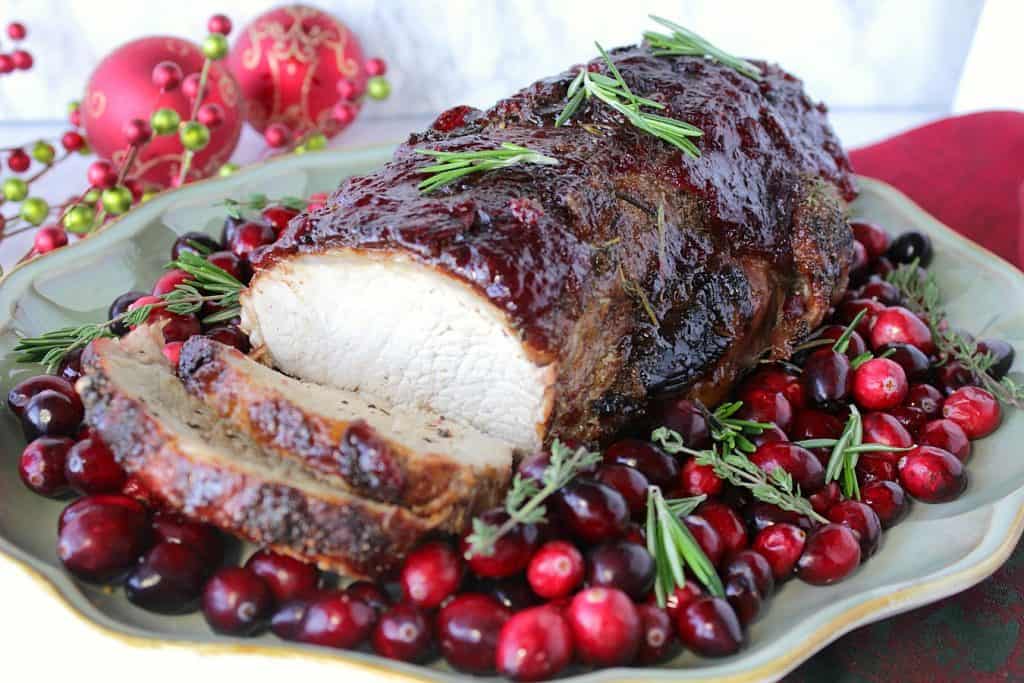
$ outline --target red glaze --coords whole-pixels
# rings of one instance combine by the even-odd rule
[[[168,293],[174,291],[179,284],[183,284],[190,281],[193,278],[186,272],[179,269],[173,269],[164,273],[155,283],[152,292],[152,296],[160,296]]]
[[[898,342],[913,345],[926,354],[934,354],[935,348],[930,329],[921,319],[904,307],[896,306],[887,308],[876,315],[874,323],[871,328],[870,341],[872,348],[879,349],[887,344]]]
[[[906,397],[909,389],[906,375],[902,367],[893,361],[886,358],[875,358],[865,362],[854,371],[853,382],[853,395],[858,405],[868,410],[886,410],[900,405]]]
[[[899,462],[899,483],[915,499],[928,503],[941,503],[957,499],[967,486],[967,473],[959,459],[949,452],[933,446],[919,446],[913,450],[903,455]]]
[[[781,468],[790,473],[795,481],[804,493],[813,493],[821,489],[824,485],[825,473],[821,463],[815,455],[806,449],[791,443],[778,442],[763,445],[750,455],[750,460],[759,466],[763,470],[769,474],[777,468]]]
[[[676,630],[684,646],[705,657],[719,657],[731,655],[739,651],[743,643],[743,634],[740,623],[732,607],[723,599],[711,597],[701,597],[691,602],[680,610],[676,623]]]
[[[643,519],[646,508],[649,482],[645,476],[636,469],[625,465],[606,464],[600,467],[595,477],[598,481],[616,489],[625,499],[631,515],[635,519]]]
[[[289,556],[279,554],[267,549],[261,549],[252,555],[244,566],[267,583],[278,605],[292,600],[310,598],[317,592],[319,581],[319,573],[316,567]]]
[[[971,443],[963,429],[955,422],[949,419],[938,419],[927,423],[920,431],[918,438],[919,445],[934,446],[950,452],[962,462],[966,462],[969,458],[971,453]]]
[[[873,261],[884,255],[889,246],[890,240],[888,235],[882,228],[875,224],[866,222],[855,221],[850,223],[855,239],[863,245],[865,249],[869,260]]]
[[[500,578],[513,575],[525,569],[533,552],[538,545],[539,533],[535,525],[516,524],[512,529],[498,538],[490,555],[470,552],[469,536],[472,530],[468,530],[460,539],[460,552],[463,558],[467,558],[467,564],[474,573],[481,577]],[[483,521],[497,527],[508,521],[508,514],[502,509],[492,509],[480,516]]]
[[[846,500],[838,503],[831,508],[827,515],[830,521],[847,526],[857,533],[861,546],[862,558],[866,559],[876,552],[881,541],[882,529],[879,517],[869,505],[856,500]]]
[[[68,484],[80,494],[116,493],[122,490],[127,478],[123,469],[116,461],[112,452],[98,436],[92,436],[84,439],[75,444],[68,453],[65,468],[65,474]]]
[[[797,563],[797,573],[800,579],[813,585],[828,585],[842,580],[852,574],[861,562],[861,550],[859,540],[855,532],[846,526],[833,523],[822,526],[810,534],[803,553]]]
[[[812,352],[805,361],[802,378],[808,403],[830,410],[850,397],[851,389],[851,371],[849,359],[844,355],[827,347]]]
[[[264,626],[271,615],[274,604],[274,598],[267,584],[248,569],[237,567],[225,567],[216,572],[204,587],[202,599],[202,609],[204,617],[212,629],[220,633],[242,636],[254,635]]]
[[[8,406],[15,415],[21,417],[25,406],[32,397],[45,390],[52,390],[62,394],[71,401],[81,407],[81,401],[71,383],[64,378],[51,375],[38,375],[23,380],[17,383],[8,393]]]
[[[578,478],[553,495],[554,511],[559,520],[572,535],[588,543],[598,543],[602,541],[621,537],[626,531],[629,518],[629,510],[625,498],[614,489],[598,482]]]
[[[430,542],[419,547],[407,557],[401,571],[400,584],[406,600],[419,607],[432,608],[439,606],[446,598],[455,593],[462,579],[463,573],[463,559],[449,545],[439,542]]]
[[[714,496],[719,495],[724,487],[724,481],[715,474],[712,466],[698,464],[695,459],[691,458],[684,462],[680,472],[680,484],[679,491],[682,496],[697,496],[701,495]]]
[[[604,667],[620,666],[631,663],[638,651],[642,634],[641,621],[635,606],[625,593],[613,588],[600,587],[587,589],[575,595],[565,614],[572,633],[577,655],[586,664]]]
[[[58,497],[67,494],[69,487],[66,475],[66,461],[69,450],[75,445],[71,438],[42,436],[29,443],[22,452],[19,462],[19,474],[23,483],[31,490],[40,495],[51,497]]]
[[[791,524],[779,523],[767,527],[759,532],[755,538],[752,547],[767,560],[772,570],[773,576],[777,582],[785,581],[791,576],[806,544],[807,534],[804,530]]]
[[[407,662],[420,662],[429,655],[432,641],[431,626],[426,616],[419,608],[404,603],[392,607],[377,621],[372,637],[373,648],[376,653],[387,658]]]
[[[376,620],[376,614],[373,609],[361,601],[344,593],[325,593],[312,600],[306,609],[295,635],[299,642],[342,649],[353,649],[368,638]]]
[[[182,614],[192,612],[198,607],[202,592],[204,579],[209,572],[203,558],[195,549],[181,544],[162,542],[155,545],[144,555],[125,581],[125,595],[131,602],[150,611],[166,614]]]
[[[650,591],[653,586],[655,575],[655,562],[645,547],[625,540],[607,542],[588,552],[586,582],[588,586],[614,588],[622,591],[635,600],[643,599]]]
[[[437,619],[437,629],[441,652],[448,663],[456,669],[464,672],[481,675],[493,673],[495,669],[495,658],[500,631],[512,615],[512,611],[502,605],[493,598],[481,594],[465,593],[457,596],[440,609]]]
[[[723,560],[727,562],[738,553],[746,549],[749,544],[746,528],[741,518],[732,507],[717,501],[707,501],[698,508],[697,513],[707,521],[715,530],[723,543]]]
[[[674,656],[680,649],[680,644],[676,637],[672,620],[665,610],[650,604],[636,605],[637,613],[640,619],[640,627],[641,631],[640,642],[635,662],[642,666],[654,665],[667,660]]]
[[[219,530],[211,525],[191,521],[175,513],[169,512],[158,512],[153,516],[152,529],[154,540],[158,542],[167,542],[178,543],[192,547],[200,553],[208,567],[215,568],[219,566],[223,560],[224,554],[224,538]]]
[[[501,629],[498,640],[495,659],[498,673],[513,680],[522,681],[536,681],[551,678],[563,670],[571,661],[573,654],[573,634],[566,620],[558,610],[547,606],[540,606],[522,611],[510,618]]]
[[[747,391],[742,395],[743,405],[737,412],[735,416],[745,419],[768,423],[773,423],[786,432],[793,421],[793,408],[783,393],[767,389],[756,388]]]
[[[861,495],[862,501],[873,509],[878,516],[883,529],[887,529],[898,523],[909,510],[909,502],[903,489],[898,483],[890,481],[875,481],[861,487]]]
[[[145,511],[119,501],[109,502],[104,497],[82,499],[67,509],[62,517],[63,525],[59,532],[57,553],[66,568],[77,577],[86,581],[103,582],[111,580],[131,568],[146,549],[149,540],[148,521]]]
[[[943,417],[951,420],[959,425],[971,440],[985,437],[991,433],[999,426],[1001,419],[1001,413],[999,403],[987,390],[976,387],[964,387],[957,390],[945,399],[942,410]]]
[[[570,543],[556,540],[548,542],[539,549],[530,560],[527,572],[527,578],[531,587],[536,594],[546,599],[558,599],[568,595],[583,581],[584,571],[584,563],[582,554]]]
[[[714,527],[700,515],[688,515],[683,521],[713,565],[717,566],[721,564],[725,550],[725,546]]]
[[[609,446],[604,453],[604,462],[610,464],[618,464],[630,466],[638,470],[648,479],[651,484],[663,487],[670,487],[675,481],[678,476],[678,465],[677,461],[653,444],[637,439],[625,439],[616,442]]]
[[[919,383],[910,386],[906,400],[906,405],[920,409],[929,419],[934,419],[941,416],[942,409],[943,395],[933,386],[929,384]]]
[[[897,419],[886,413],[868,413],[862,417],[863,435],[863,442],[885,445],[894,448],[905,448],[913,445],[913,439],[909,433]],[[878,451],[871,454],[875,457],[880,457],[896,463],[902,456],[904,452],[896,451]]]

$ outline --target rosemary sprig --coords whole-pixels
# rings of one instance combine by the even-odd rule
[[[43,334],[37,337],[27,337],[19,339],[14,348],[17,362],[41,364],[49,374],[54,372],[67,354],[86,346],[95,339],[116,336],[110,329],[113,324],[120,322],[127,326],[132,326],[140,324],[147,319],[156,304],[149,304],[124,313],[106,322],[61,328]]]
[[[220,204],[226,207],[227,214],[236,219],[242,219],[245,211],[260,211],[270,205],[281,206],[300,212],[306,208],[307,200],[300,197],[287,195],[275,198],[271,198],[262,193],[254,193],[241,200],[226,198]]]
[[[496,541],[519,524],[537,524],[545,521],[546,509],[544,504],[547,498],[570,482],[578,473],[591,467],[601,460],[601,455],[581,447],[574,451],[556,439],[552,442],[550,461],[544,471],[540,483],[517,474],[514,478],[505,500],[505,509],[509,518],[499,526],[487,523],[479,518],[473,520],[471,533],[468,538],[467,559],[475,555],[490,556],[493,552]]]
[[[725,450],[752,453],[756,450],[756,446],[746,437],[750,435],[758,435],[771,428],[771,424],[731,417],[743,406],[742,400],[723,403],[708,415],[709,430],[714,441],[722,443]]]
[[[470,174],[510,167],[520,164],[559,165],[558,160],[522,146],[506,142],[496,149],[458,152],[423,149],[415,149],[416,153],[431,156],[441,162],[418,169],[418,173],[432,175],[417,186],[420,192],[425,194]]]
[[[816,512],[808,500],[802,496],[791,475],[781,468],[774,469],[770,475],[742,454],[729,448],[725,442],[717,442],[712,448],[699,451],[685,447],[681,434],[661,426],[652,433],[651,440],[656,442],[668,453],[685,453],[693,456],[698,464],[710,466],[718,477],[736,486],[748,489],[759,500],[808,517],[822,523],[827,523],[826,519]]]
[[[715,568],[687,527],[680,519],[690,514],[707,496],[669,500],[664,498],[659,487],[651,486],[648,490],[646,525],[646,535],[647,547],[656,565],[655,594],[659,605],[664,606],[668,597],[676,587],[685,586],[684,564],[706,588],[711,595],[724,598],[724,588]]]
[[[568,87],[566,105],[554,121],[556,126],[565,125],[579,109],[584,101],[596,98],[626,118],[631,125],[644,132],[665,141],[692,157],[700,157],[700,150],[690,138],[703,136],[703,132],[695,126],[679,120],[642,110],[641,107],[663,111],[667,107],[662,103],[635,95],[630,89],[607,53],[600,44],[595,43],[612,76],[591,72],[584,66]]]
[[[945,311],[940,302],[940,291],[934,275],[930,273],[921,278],[917,259],[911,263],[900,266],[888,275],[887,280],[900,290],[909,308],[924,317],[930,326],[934,343],[941,356],[960,363],[977,377],[982,386],[1004,404],[1018,408],[1024,408],[1024,385],[1009,376],[1005,376],[998,381],[989,372],[996,360],[991,354],[979,351],[976,342],[957,332],[948,322]]]
[[[649,15],[652,20],[671,31],[671,35],[650,31],[644,32],[644,38],[650,46],[655,56],[668,56],[683,55],[702,56],[729,67],[743,75],[757,81],[762,79],[761,69],[754,64],[725,52],[693,32],[673,22],[654,15]]]

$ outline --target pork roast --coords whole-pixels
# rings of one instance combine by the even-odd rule
[[[845,202],[855,195],[849,164],[821,106],[807,98],[800,81],[776,66],[765,65],[759,82],[699,57],[656,57],[644,46],[613,50],[612,59],[635,94],[666,104],[661,114],[698,125],[701,156],[695,159],[634,127],[598,100],[586,102],[566,126],[554,126],[577,68],[536,83],[485,111],[462,107],[446,112],[425,132],[412,135],[380,172],[346,180],[323,207],[296,218],[278,242],[254,256],[255,276],[243,299],[243,325],[274,365],[288,374],[340,388],[366,390],[396,405],[428,407],[527,450],[556,436],[600,441],[644,413],[654,398],[684,395],[715,403],[760,355],[785,356],[793,343],[817,325],[845,286],[853,238],[844,218]],[[415,150],[485,150],[508,141],[558,159],[558,166],[523,165],[469,176],[429,194],[421,194],[422,167],[433,162]]]

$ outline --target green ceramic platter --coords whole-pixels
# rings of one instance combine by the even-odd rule
[[[1011,412],[998,433],[975,444],[967,493],[956,502],[939,506],[915,505],[908,520],[886,534],[882,550],[850,579],[834,587],[811,587],[794,581],[786,584],[771,602],[766,614],[749,630],[749,644],[739,655],[720,660],[701,660],[688,653],[657,669],[615,669],[575,675],[574,681],[655,680],[766,680],[778,678],[839,636],[855,627],[955,593],[987,577],[1009,556],[1024,527],[1024,459],[1019,455],[1024,436],[1024,413]],[[11,271],[0,284],[0,371],[4,393],[18,380],[39,370],[14,363],[11,351],[18,334],[35,335],[59,326],[104,319],[108,302],[127,289],[148,289],[161,271],[176,235],[192,229],[218,234],[225,214],[221,200],[261,192],[271,196],[301,195],[334,189],[342,178],[374,169],[390,157],[391,146],[353,151],[308,154],[249,168],[227,178],[206,181],[158,196],[93,237]],[[222,656],[277,655],[315,658],[342,674],[347,667],[390,678],[439,681],[470,680],[439,663],[427,668],[398,664],[361,652],[332,651],[284,643],[269,635],[245,641],[213,635],[199,615],[167,617],[150,614],[130,604],[121,593],[79,583],[63,572],[55,554],[56,519],[64,504],[34,496],[18,481],[17,460],[24,443],[17,421],[4,409],[0,420],[0,550],[58,592],[68,608],[67,619],[82,618],[133,646],[152,644],[197,649]],[[893,232],[915,229],[931,234],[937,251],[934,264],[953,323],[975,332],[1008,340],[1020,355],[1024,347],[1024,277],[1018,270],[944,227],[892,188],[871,179],[861,179],[862,192],[854,207],[856,215],[879,222]]]

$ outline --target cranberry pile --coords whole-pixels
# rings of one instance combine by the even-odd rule
[[[470,536],[426,542],[407,557],[398,575],[381,585],[360,581],[338,590],[312,565],[263,549],[239,566],[224,566],[224,540],[219,531],[168,512],[120,467],[101,439],[82,425],[82,404],[72,385],[79,373],[79,354],[66,358],[57,375],[32,377],[15,386],[7,399],[30,441],[21,457],[20,474],[27,487],[47,497],[83,494],[60,515],[58,554],[68,571],[84,581],[123,584],[128,600],[148,610],[175,615],[200,609],[214,631],[249,636],[269,629],[282,639],[337,648],[369,648],[386,658],[423,663],[439,656],[458,671],[524,680],[551,679],[572,664],[595,667],[659,664],[686,649],[706,658],[734,654],[743,646],[746,627],[763,613],[775,589],[794,577],[815,586],[843,581],[880,548],[884,532],[905,517],[912,500],[937,504],[957,498],[965,489],[972,441],[989,435],[1000,424],[1000,404],[969,369],[939,354],[928,323],[905,306],[901,291],[884,278],[897,264],[929,263],[932,245],[924,234],[906,233],[893,241],[876,225],[854,222],[856,256],[850,288],[822,328],[787,362],[762,364],[736,387],[740,418],[770,424],[753,436],[749,460],[766,472],[780,468],[790,475],[817,515],[817,519],[780,508],[719,477],[713,467],[670,455],[646,438],[624,438],[606,447],[600,461],[548,497],[544,523],[511,525],[488,555],[472,552]],[[670,498],[707,497],[682,521],[720,578],[724,596],[712,596],[691,572],[660,606],[652,590],[658,568],[647,546],[645,512],[652,485]],[[248,253],[273,239],[294,213],[271,206],[260,221],[227,220],[222,243],[195,232],[177,240],[172,255],[200,246],[208,259],[246,281]],[[876,445],[855,462],[859,498],[836,480],[826,481],[831,449],[809,446],[813,440],[840,439],[850,414],[860,415],[864,442]],[[711,413],[696,402],[680,399],[657,405],[653,422],[677,432],[690,449],[707,449],[715,439]],[[169,319],[166,354],[173,359],[187,336],[203,333],[245,350],[248,340],[234,324],[204,329],[198,317],[159,312]],[[132,291],[113,302],[111,316],[172,289],[185,275],[173,269],[160,278],[150,295]],[[552,455],[540,452],[520,462],[517,474],[542,488]],[[998,380],[1013,364],[1013,347],[996,339],[978,343],[997,359],[988,372]],[[482,514],[482,521],[500,527],[510,519],[505,509]]]

